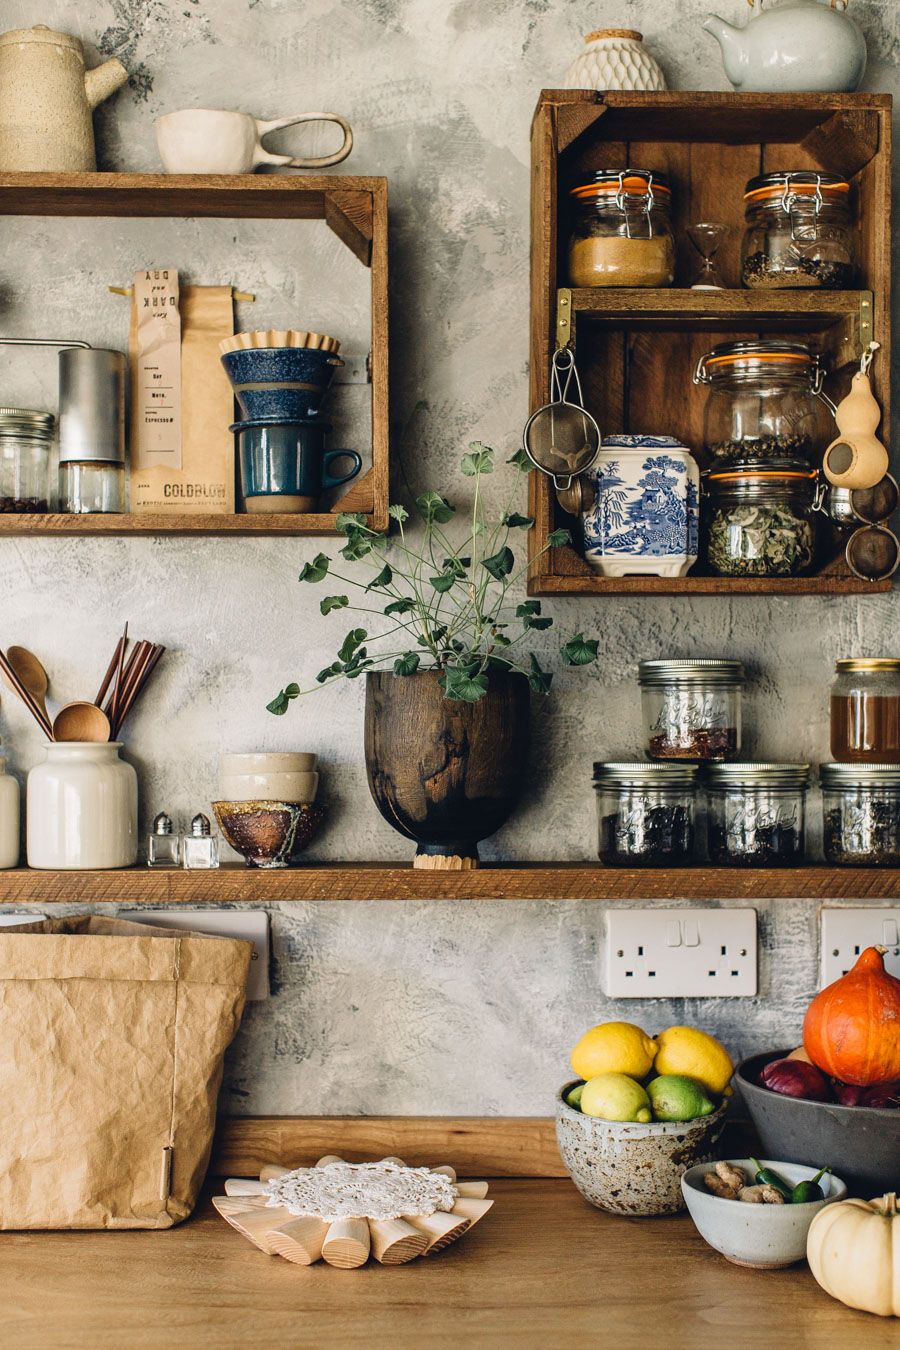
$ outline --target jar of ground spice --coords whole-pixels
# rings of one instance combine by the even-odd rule
[[[809,766],[800,764],[729,763],[712,765],[706,770],[708,846],[711,862],[728,866],[775,867],[802,864],[805,850],[805,804],[809,781]]]
[[[575,214],[568,255],[570,285],[577,287],[663,287],[673,284],[675,273],[675,248],[671,224],[671,189],[664,175],[648,170],[624,168],[600,170],[588,180],[576,185],[570,192]]]
[[[819,771],[823,805],[823,847],[826,860],[836,865],[900,867],[900,764],[861,764],[831,763],[821,765]]]
[[[836,661],[836,676],[831,688],[830,705],[830,733],[831,753],[836,761],[847,762],[900,763],[900,658],[855,658]]]
[[[746,227],[743,248],[742,281],[749,288],[797,288],[848,289],[854,285],[857,267],[857,233],[851,206],[849,182],[843,177],[809,170],[771,172],[749,180],[744,196]]]
[[[700,763],[734,758],[741,748],[741,698],[745,671],[739,661],[725,659],[643,660],[639,666],[639,681],[648,755],[655,760],[681,760]]]
[[[635,763],[607,762],[594,764],[594,788],[597,796],[600,860],[607,865],[631,867],[667,867],[689,865],[695,860],[696,766],[689,764],[639,762]]]
[[[49,511],[50,461],[55,419],[51,413],[15,408],[0,408],[0,513],[41,513]]]

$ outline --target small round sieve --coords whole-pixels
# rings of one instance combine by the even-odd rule
[[[575,478],[592,467],[600,453],[601,435],[597,422],[584,407],[581,386],[572,351],[566,346],[553,354],[550,402],[537,409],[527,421],[523,435],[525,453],[536,468],[551,477],[558,492],[570,489]],[[573,383],[577,402],[569,401],[568,394]]]

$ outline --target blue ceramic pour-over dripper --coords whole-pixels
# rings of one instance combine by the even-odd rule
[[[257,421],[264,420],[306,419],[317,415],[336,371],[344,362],[332,352],[316,348],[273,347],[238,349],[222,354],[221,361],[231,381],[238,404],[245,419]]]

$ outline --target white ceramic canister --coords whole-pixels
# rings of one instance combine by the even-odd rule
[[[639,31],[627,29],[594,30],[585,37],[585,48],[576,58],[565,75],[564,87],[571,89],[621,90],[634,91],[663,91],[667,89],[665,76],[657,61],[642,45],[643,37]]]
[[[121,743],[53,742],[46,746],[46,759],[29,771],[27,782],[26,849],[29,867],[53,870],[107,869],[131,866],[136,863],[138,844],[137,813],[138,790],[135,769],[120,758]]]
[[[671,578],[685,576],[698,557],[700,473],[691,451],[673,437],[659,436],[617,435],[605,438],[595,465],[585,476],[594,486],[594,506],[582,514],[585,558],[589,565],[605,576],[647,575]]]
[[[0,870],[12,869],[18,865],[20,842],[20,796],[18,783],[14,777],[6,772],[6,759],[0,755]]]

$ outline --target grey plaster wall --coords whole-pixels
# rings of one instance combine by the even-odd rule
[[[455,464],[466,441],[476,436],[507,452],[516,446],[527,410],[528,125],[538,89],[557,84],[589,28],[619,23],[642,28],[675,87],[725,88],[717,50],[699,30],[701,0],[265,0],[1,0],[3,28],[46,22],[122,56],[136,77],[97,117],[103,165],[147,171],[157,167],[152,121],[161,112],[189,105],[245,108],[265,117],[324,106],[345,112],[358,135],[346,172],[386,174],[392,188],[393,443],[411,487],[466,493]],[[591,904],[339,904],[274,909],[274,998],[250,1009],[230,1060],[226,1101],[237,1112],[542,1112],[563,1075],[566,1051],[585,1026],[613,1011],[598,985],[603,911]],[[92,691],[124,621],[172,649],[129,733],[129,752],[140,769],[144,820],[163,806],[184,818],[210,801],[221,748],[308,747],[323,756],[330,819],[311,857],[406,859],[409,846],[382,822],[367,795],[361,753],[362,687],[319,693],[276,722],[263,705],[287,678],[311,679],[341,632],[340,619],[320,620],[317,591],[297,586],[297,570],[318,545],[275,540],[5,540],[0,540],[0,615],[3,643],[25,642],[46,657],[56,691],[69,697]],[[635,664],[642,655],[736,655],[753,671],[746,716],[750,754],[817,761],[827,757],[827,687],[835,657],[894,650],[896,598],[568,601],[546,606],[565,627],[599,636],[602,659],[584,674],[559,673],[552,697],[536,708],[532,779],[527,803],[483,853],[509,859],[588,859],[596,849],[590,762],[641,749]],[[141,265],[175,263],[195,281],[234,282],[260,297],[241,322],[309,323],[346,336],[351,357],[341,430],[364,443],[365,276],[327,233],[265,223],[5,221],[0,228],[0,332],[74,336],[124,346],[125,304],[105,292]],[[816,982],[816,906],[761,899],[761,993],[754,1001],[619,1005],[614,1011],[655,1028],[688,1018],[719,1032],[736,1053],[795,1039],[803,1006]],[[870,46],[869,88],[897,90],[900,22],[894,0],[856,0]],[[3,357],[0,402],[53,406],[53,359]],[[3,698],[1,736],[20,775],[38,758],[41,746],[17,706]],[[284,132],[283,145],[322,148],[328,133]],[[740,20],[744,4],[721,0],[724,13]]]

